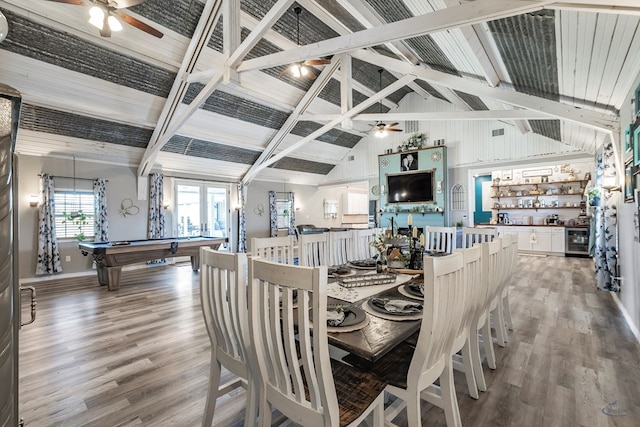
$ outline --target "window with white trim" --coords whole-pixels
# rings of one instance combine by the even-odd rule
[[[80,234],[84,235],[84,240],[94,238],[94,230],[95,208],[94,202],[95,198],[93,191],[87,191],[55,190],[55,221],[56,235],[58,239],[73,238],[77,239]]]

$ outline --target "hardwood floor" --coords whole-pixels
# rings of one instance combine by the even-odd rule
[[[209,341],[200,312],[198,277],[187,264],[123,272],[120,291],[109,292],[92,277],[38,285],[37,322],[23,328],[20,334],[20,413],[28,427],[67,426],[200,426],[206,395],[209,364]],[[505,348],[496,347],[498,370],[485,370],[489,388],[477,401],[468,396],[463,376],[456,372],[456,384],[463,426],[640,426],[640,347],[609,294],[596,290],[591,259],[521,256],[510,293],[514,329]],[[215,426],[240,426],[244,404],[244,392],[240,390],[218,402]],[[423,402],[423,425],[445,426],[443,411]],[[403,419],[397,418],[398,425],[406,425]]]

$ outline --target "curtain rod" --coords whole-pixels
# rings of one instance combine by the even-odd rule
[[[73,177],[56,175],[52,175],[53,178],[62,178],[67,179],[84,180],[93,181],[96,179],[100,179],[98,178],[89,178]],[[38,174],[39,177],[43,176],[41,175],[43,174]],[[105,180],[105,182],[109,182],[109,180]]]

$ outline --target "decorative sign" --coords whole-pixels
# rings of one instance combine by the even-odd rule
[[[547,176],[552,175],[552,170],[550,167],[549,169],[545,169],[529,170],[522,171],[522,177],[530,177]]]

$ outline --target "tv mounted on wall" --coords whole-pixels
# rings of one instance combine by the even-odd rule
[[[432,203],[434,200],[434,183],[435,169],[412,172],[406,172],[398,174],[386,174],[387,186],[387,203]]]

